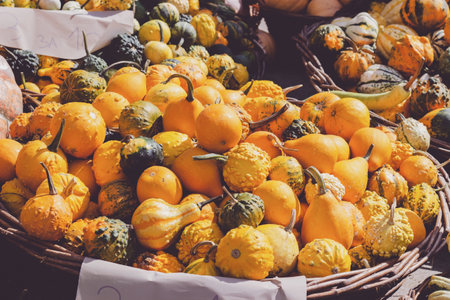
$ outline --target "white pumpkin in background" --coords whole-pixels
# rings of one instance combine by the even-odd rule
[[[335,15],[337,11],[339,11],[343,7],[342,3],[338,0],[329,0],[325,1],[321,0],[311,0],[308,5],[306,10],[307,14],[312,16],[331,17]]]
[[[41,0],[37,3],[39,4],[39,8],[46,10],[58,10],[61,8],[61,4],[60,0]]]

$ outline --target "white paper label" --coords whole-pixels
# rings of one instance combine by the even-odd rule
[[[68,11],[0,7],[0,44],[5,46],[23,49],[32,51],[38,54],[70,59],[77,59],[85,56],[82,32],[84,31],[87,37],[89,49],[92,52],[101,49],[110,43],[110,41],[120,33],[133,33],[133,11],[110,11],[88,12],[84,10]]]
[[[85,258],[81,268],[77,291],[76,300],[177,300],[242,300],[247,299],[270,300],[306,300],[306,278],[302,276],[275,278],[271,278],[259,281],[251,280],[245,280],[223,277],[205,276],[182,273],[172,273],[168,274],[144,270],[99,260]]]

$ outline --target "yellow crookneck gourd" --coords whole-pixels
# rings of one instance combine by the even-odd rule
[[[288,226],[284,227],[280,225],[272,224],[264,224],[257,227],[256,229],[263,233],[268,237],[273,249],[274,261],[274,265],[272,269],[269,273],[269,276],[288,276],[297,265],[297,259],[299,252],[299,246],[296,238],[292,231],[296,220],[297,213],[294,208],[291,213],[291,218]]]
[[[19,219],[26,232],[30,235],[46,241],[56,241],[62,238],[72,223],[73,215],[69,204],[62,196],[58,194],[54,185],[49,171],[44,163],[39,163],[44,169],[47,176],[49,193],[47,194],[40,194],[28,200],[22,209]]]
[[[162,250],[167,248],[173,243],[180,232],[185,226],[199,219],[202,207],[222,197],[218,196],[199,203],[187,202],[176,205],[172,205],[161,199],[155,198],[151,198],[146,200],[140,204],[133,214],[131,222],[136,232],[137,237],[140,244],[147,248],[155,250]]]
[[[334,168],[332,174],[338,178],[340,182],[344,185],[345,189],[345,193],[342,200],[348,201],[352,203],[356,203],[362,196],[367,187],[368,177],[368,166],[369,168],[368,160],[371,154],[374,145],[372,143],[364,157],[355,157],[351,159],[339,161],[335,163]]]
[[[312,166],[305,170],[316,181],[319,186],[319,192],[314,199],[312,199],[303,219],[302,226],[301,235],[303,243],[309,243],[315,239],[328,238],[336,241],[342,244],[347,250],[352,245],[354,234],[352,219],[344,207],[340,203],[338,199],[327,189],[318,170]]]
[[[212,253],[217,249],[217,244],[213,242],[209,241],[203,241],[196,244],[191,250],[191,255],[193,256],[197,255],[197,251],[200,246],[208,244],[211,245],[204,258],[197,259],[192,262],[185,268],[184,273],[195,274],[199,275],[220,276],[220,271],[215,265]]]
[[[398,257],[404,253],[409,245],[413,240],[414,234],[405,211],[395,210],[396,204],[396,199],[394,199],[391,210],[384,214],[375,216],[368,220],[365,227],[366,235],[363,245],[367,252],[372,255],[385,258]]]
[[[35,192],[37,188],[46,177],[46,175],[40,164],[42,162],[47,166],[51,173],[68,172],[68,164],[67,159],[63,151],[59,147],[65,124],[64,118],[58,132],[52,142],[48,146],[44,141],[36,140],[28,142],[19,152],[16,163],[16,176],[24,185]]]
[[[69,60],[63,60],[49,67],[40,69],[38,71],[38,76],[42,77],[45,76],[49,76],[54,84],[61,85],[70,73],[76,68],[76,64],[73,61]]]

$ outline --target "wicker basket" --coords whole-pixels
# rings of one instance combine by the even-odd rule
[[[450,189],[448,185],[450,178],[446,171],[432,155],[425,153],[438,167],[439,172],[438,179],[438,187],[443,188],[438,192],[441,203],[441,208],[435,224],[425,239],[415,248],[406,252],[399,258],[386,261],[370,268],[341,273],[321,278],[307,278],[307,294],[310,299],[327,297],[371,290],[371,289],[392,287],[387,293],[387,295],[394,293],[399,287],[398,281],[417,269],[445,245],[445,232],[450,232]],[[50,266],[78,276],[83,261],[83,257],[68,250],[56,243],[45,242],[32,237],[25,232],[17,218],[11,215],[0,201],[0,233],[7,240],[33,257]],[[396,125],[372,115],[373,120],[379,124],[396,127]],[[303,101],[290,98],[291,103],[301,106]]]
[[[309,43],[308,38],[318,26],[328,23],[325,19],[321,21],[304,27],[296,36],[292,37],[296,44],[297,52],[301,54],[301,60],[311,84],[317,92],[320,92],[330,90],[344,90],[339,86],[343,83],[332,79],[337,77],[333,68],[333,64],[331,63],[322,64],[318,57],[309,49]],[[448,157],[450,154],[450,143],[435,138],[431,138],[431,142],[430,149],[440,157]],[[390,126],[395,126],[395,123],[389,121],[376,114],[371,112],[371,116],[377,119],[377,121]]]

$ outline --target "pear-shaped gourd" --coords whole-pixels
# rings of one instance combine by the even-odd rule
[[[191,255],[193,256],[197,255],[197,249],[201,246],[206,244],[210,244],[211,246],[204,258],[200,258],[192,262],[185,268],[184,273],[194,274],[201,275],[220,276],[220,271],[215,265],[214,260],[212,256],[213,251],[217,250],[217,246],[214,242],[208,241],[203,241],[196,244],[191,250]]]
[[[137,237],[140,244],[147,248],[157,250],[163,250],[170,246],[175,240],[178,235],[185,226],[197,220],[200,216],[202,207],[209,203],[219,199],[221,195],[199,203],[188,202],[177,205],[172,205],[161,199],[157,198],[151,198],[146,200],[140,204],[133,214],[131,222],[136,232]]]
[[[390,211],[383,215],[378,215],[369,219],[365,226],[366,236],[363,245],[367,252],[372,255],[385,258],[398,257],[404,253],[409,245],[413,240],[414,234],[408,218],[404,211],[395,211],[396,203],[395,197]]]
[[[297,265],[297,259],[299,252],[299,246],[296,238],[292,231],[296,217],[295,208],[292,212],[289,224],[285,227],[275,224],[264,224],[257,227],[256,229],[263,233],[267,237],[268,237],[273,249],[274,259],[274,265],[272,269],[269,273],[269,276],[287,276]]]
[[[361,198],[363,194],[366,189],[368,180],[368,167],[369,169],[368,160],[375,145],[371,144],[365,156],[363,157],[355,157],[351,159],[339,161],[335,163],[334,168],[332,174],[338,178],[340,182],[344,185],[345,189],[345,193],[342,200],[348,201],[352,203],[356,203]]]
[[[314,199],[312,199],[303,219],[301,234],[302,240],[305,243],[309,243],[315,239],[328,238],[336,241],[342,244],[345,248],[349,249],[353,241],[354,231],[352,223],[352,219],[348,213],[335,196],[326,188],[324,183],[318,170],[312,166],[305,170],[311,176],[312,176],[319,186],[319,192]]]
[[[20,216],[20,222],[27,233],[42,240],[51,241],[56,241],[62,238],[70,226],[73,218],[72,211],[69,205],[62,196],[58,195],[54,185],[49,171],[45,164],[41,163],[46,173],[49,187],[49,194],[41,194],[29,199],[22,209]]]

